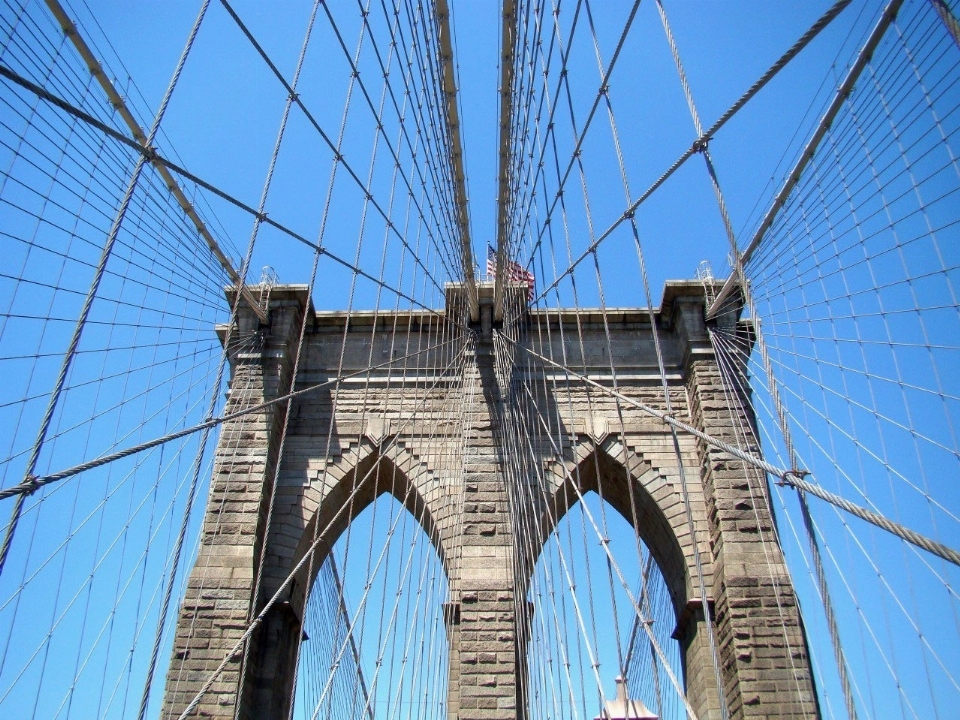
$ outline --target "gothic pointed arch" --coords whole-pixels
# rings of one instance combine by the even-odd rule
[[[619,437],[610,435],[599,442],[583,437],[564,461],[551,463],[547,472],[547,495],[539,520],[539,540],[530,559],[530,569],[534,566],[546,542],[565,515],[588,493],[595,492],[624,518],[650,550],[666,581],[678,621],[695,592],[691,584],[696,582],[691,539],[679,481],[653,466],[644,456],[625,445]]]
[[[296,650],[302,638],[308,592],[337,541],[354,519],[382,495],[390,494],[408,511],[423,530],[438,555],[444,575],[449,578],[448,555],[430,502],[437,494],[437,478],[427,465],[395,438],[371,437],[365,434],[348,443],[317,478],[303,482],[300,475],[281,473],[275,508],[265,552],[263,576],[257,611],[276,595],[276,600],[253,636],[245,674],[253,678],[240,701],[251,708],[251,716],[285,716],[291,706],[296,667]],[[292,572],[294,580],[283,585]]]
[[[297,574],[289,599],[295,611],[302,611],[305,590],[314,579],[328,553],[353,519],[381,495],[390,494],[415,518],[435,549],[445,573],[449,577],[449,552],[437,513],[443,514],[442,497],[439,480],[431,469],[411,451],[398,442],[375,442],[364,436],[358,444],[344,453],[322,473],[320,480],[304,494],[304,509],[310,509],[308,514],[299,516],[306,520],[294,549],[288,560],[287,568],[293,569],[315,545],[312,562],[307,561]]]

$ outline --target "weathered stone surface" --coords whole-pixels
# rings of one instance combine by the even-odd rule
[[[394,495],[418,520],[436,548],[449,580],[450,597],[444,607],[449,651],[448,718],[458,720],[525,717],[526,648],[534,609],[523,600],[539,547],[566,512],[586,492],[594,490],[635,527],[659,564],[675,605],[688,697],[700,718],[720,718],[714,651],[730,718],[818,716],[799,612],[773,528],[764,478],[730,455],[683,435],[679,439],[689,495],[684,500],[673,439],[660,422],[605,395],[551,380],[555,370],[546,365],[524,367],[533,396],[522,399],[530,413],[557,421],[564,444],[561,458],[548,442],[537,448],[537,480],[515,492],[507,476],[506,424],[510,421],[494,343],[482,334],[455,349],[467,352],[460,377],[439,377],[453,350],[424,352],[403,375],[373,374],[343,381],[336,389],[301,396],[288,410],[283,402],[223,425],[198,556],[180,612],[162,717],[177,717],[239,640],[266,600],[284,586],[280,602],[199,702],[200,715],[221,720],[288,717],[307,577],[302,570],[290,585],[282,585],[316,536],[321,560],[347,526],[340,510],[349,499],[356,513],[385,491]],[[232,377],[227,412],[254,406],[289,392],[301,325],[306,329],[296,386],[297,390],[385,361],[392,347],[377,334],[409,329],[410,346],[426,347],[439,336],[440,318],[428,312],[352,314],[314,313],[301,286],[279,286],[271,294],[269,327],[258,327],[252,314],[242,310],[231,345]],[[607,382],[614,366],[620,393],[666,411],[646,311],[530,311],[519,339],[533,350]],[[725,441],[752,422],[730,399],[707,336],[700,283],[669,284],[657,316],[673,414]],[[517,507],[527,519],[524,542],[517,540]],[[282,463],[277,461],[284,422],[287,426]],[[701,585],[711,612],[708,624]]]

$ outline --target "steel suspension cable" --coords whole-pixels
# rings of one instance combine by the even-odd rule
[[[576,267],[585,260],[625,221],[631,218],[645,201],[651,196],[682,166],[703,147],[703,140],[708,140],[794,58],[798,55],[803,48],[831,22],[848,3],[848,0],[839,0],[765,73],[713,124],[704,136],[700,137],[634,201],[627,207],[625,211],[594,239],[586,249],[548,286],[541,291],[536,300],[544,298],[548,292],[557,287],[562,279],[572,274]]]
[[[142,156],[136,164],[112,226],[106,240],[93,278],[75,327],[43,418],[24,475],[24,483],[29,484],[66,380],[107,264],[111,256],[113,247],[145,165],[145,160]],[[205,0],[202,6],[147,137],[147,145],[152,143],[186,61],[209,2]],[[22,510],[24,496],[20,495],[15,502],[0,550],[0,575],[3,570]]]

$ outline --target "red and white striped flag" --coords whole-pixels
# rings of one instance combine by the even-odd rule
[[[516,262],[510,261],[506,261],[505,266],[506,279],[511,282],[515,282],[526,283],[528,290],[528,302],[533,301],[535,294],[535,276],[523,266]],[[487,275],[496,278],[496,267],[497,263],[496,254],[496,250],[488,243],[487,268]]]

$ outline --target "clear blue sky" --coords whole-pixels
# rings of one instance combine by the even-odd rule
[[[218,4],[213,4],[164,125],[167,134],[187,168],[251,204],[257,203],[285,97]],[[816,116],[825,96],[821,85],[836,60],[840,47],[854,25],[856,39],[866,24],[854,6],[722,130],[711,147],[737,232],[743,234],[769,200],[799,139],[798,126]],[[710,124],[829,6],[829,2],[667,3],[667,8],[704,125]],[[634,27],[630,59],[619,66],[612,80],[613,98],[627,97],[615,110],[625,138],[634,196],[644,189],[690,145],[695,135],[653,2],[643,4]],[[452,2],[474,252],[483,258],[486,243],[495,239],[499,8],[493,1]],[[648,240],[655,300],[663,279],[692,276],[700,260],[709,259],[719,275],[725,271],[726,242],[701,161],[695,158],[657,194],[640,222]],[[193,19],[197,2],[100,2],[95,14],[151,108],[157,105]],[[287,146],[311,158],[308,162],[281,161],[268,213],[311,239],[316,235],[319,202],[329,169],[329,156],[312,140],[298,144],[297,134],[308,130],[294,123]],[[286,76],[291,77],[306,21],[308,3],[237,3],[237,9]],[[253,265],[273,264],[284,282],[304,282],[300,250],[279,239],[264,245]],[[343,95],[311,86],[307,69],[302,96],[330,134],[335,136]],[[608,58],[628,7],[624,3],[598,14],[599,33]],[[324,37],[306,65],[315,69],[337,63],[342,54]],[[245,247],[249,222],[218,209],[237,248]],[[598,208],[595,221],[601,229],[623,209],[618,189],[611,205]],[[579,68],[587,88],[596,86],[596,70],[585,62]],[[344,153],[364,168],[366,148],[362,142]],[[639,304],[629,296],[615,293],[610,304]],[[319,306],[337,307],[341,298],[316,297]],[[350,248],[346,237],[333,244]],[[344,33],[348,47],[356,41]]]

